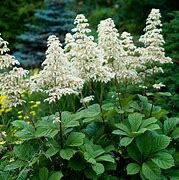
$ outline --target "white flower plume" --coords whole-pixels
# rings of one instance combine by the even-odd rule
[[[31,78],[32,85],[31,86],[31,91],[44,91],[47,95],[48,93],[48,98],[44,100],[50,103],[60,99],[63,95],[76,94],[78,94],[80,89],[82,89],[83,85],[83,80],[79,78],[78,77],[76,71],[76,70],[68,60],[66,55],[61,47],[61,45],[59,39],[54,35],[50,36],[49,36],[47,44],[48,48],[46,52],[46,58],[42,65],[45,67],[39,72],[39,74]]]
[[[3,69],[10,68],[16,64],[20,64],[19,63],[15,58],[15,57],[10,55],[5,52],[8,52],[9,50],[8,46],[7,48],[8,43],[9,42],[5,41],[0,37],[0,69]]]
[[[1,69],[2,73],[0,73],[0,95],[5,97],[3,104],[4,107],[13,107],[18,105],[22,105],[23,102],[25,102],[22,98],[21,96],[24,90],[27,90],[28,86],[28,82],[25,79],[28,73],[28,71],[21,68],[13,67],[14,65],[19,64],[17,60],[12,56],[6,53],[7,52],[9,51],[8,46],[7,48],[8,42],[4,41],[0,36],[0,71]],[[10,69],[13,68],[12,70]]]
[[[165,63],[169,63],[172,62],[171,58],[165,56],[164,48],[161,46],[163,46],[165,42],[161,33],[162,32],[161,25],[162,27],[161,19],[160,21],[161,16],[159,10],[160,9],[152,9],[146,21],[146,26],[144,30],[145,34],[140,37],[139,42],[141,42],[143,43],[145,48],[142,48],[142,54],[141,58],[144,64],[146,63],[150,63],[151,64],[157,62],[161,63],[161,64]]]
[[[69,48],[69,52],[67,52],[68,56],[78,70],[79,76],[83,79],[87,81],[91,80],[96,81],[107,82],[111,80],[114,76],[111,69],[105,65],[106,61],[104,60],[102,52],[98,47],[97,43],[94,42],[94,40],[93,36],[88,36],[88,33],[92,31],[88,28],[89,26],[88,21],[85,17],[85,16],[81,14],[76,16],[75,23],[76,27],[72,30],[74,33],[72,37],[70,35],[66,36],[66,42],[68,42],[65,49]]]

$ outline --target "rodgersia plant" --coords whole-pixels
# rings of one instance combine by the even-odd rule
[[[162,24],[160,19],[161,17],[159,10],[160,9],[152,9],[146,21],[146,26],[144,30],[145,34],[140,37],[139,42],[143,43],[144,47],[139,50],[141,54],[140,61],[141,59],[142,63],[146,65],[146,69],[145,74],[152,75],[157,72],[163,72],[163,69],[158,64],[172,63],[172,59],[168,57],[165,56],[164,48],[161,46],[163,46],[165,42],[162,33],[161,35],[162,29],[161,30]]]
[[[120,37],[118,31],[115,27],[115,25],[112,19],[110,18],[109,18],[105,20],[102,20],[98,26],[98,45],[101,50],[104,54],[105,59],[108,63],[108,64],[112,69],[115,74],[116,79],[120,82],[130,83],[129,82],[135,83],[139,82],[140,79],[137,72],[137,68],[141,68],[141,64],[139,60],[137,50],[136,52],[137,47],[133,44],[132,37],[129,33],[125,32],[122,33]]]
[[[78,77],[76,69],[72,65],[68,60],[66,55],[61,47],[61,45],[59,39],[54,35],[50,36],[49,36],[47,44],[48,48],[46,52],[46,58],[42,65],[44,66],[42,70],[38,74],[31,78],[31,91],[42,91],[48,94],[48,98],[44,100],[50,103],[58,101],[63,95],[78,94],[80,89],[82,89],[83,85],[83,80]]]
[[[111,69],[110,68],[106,66],[107,61],[104,59],[103,54],[99,48],[98,47],[97,43],[94,42],[94,37],[88,35],[91,31],[89,28],[88,20],[86,19],[84,15],[80,14],[75,18],[75,22],[73,23],[77,26],[72,31],[75,33],[71,36],[70,34],[67,35],[66,40],[67,44],[66,45],[66,49],[70,48],[69,49],[69,53],[67,49],[68,56],[73,63],[74,65],[78,70],[79,76],[86,81],[91,81],[89,80],[98,81],[105,82],[105,83],[111,80],[114,76]]]
[[[106,179],[139,179],[146,180],[173,179],[178,178],[178,158],[179,118],[169,118],[166,110],[149,102],[154,93],[148,93],[147,96],[133,93],[116,98],[116,92],[108,92],[109,89],[104,89],[107,93],[104,101],[100,100],[99,103],[91,104],[97,100],[96,96],[89,96],[82,98],[81,103],[85,105],[85,109],[81,107],[75,112],[69,112],[60,107],[63,101],[62,96],[67,96],[70,94],[77,94],[82,91],[84,80],[87,84],[91,81],[109,82],[115,74],[115,80],[110,82],[110,90],[112,90],[114,85],[118,87],[126,82],[131,84],[140,82],[142,80],[141,71],[149,71],[152,67],[154,73],[160,66],[148,66],[154,63],[154,59],[151,60],[151,64],[145,61],[149,57],[153,58],[152,53],[162,61],[162,56],[158,56],[154,52],[155,48],[160,50],[160,41],[154,38],[149,39],[150,33],[143,38],[143,42],[150,42],[141,50],[134,45],[131,34],[124,32],[120,36],[111,18],[101,21],[98,27],[98,43],[95,43],[93,37],[88,35],[89,31],[87,20],[83,15],[78,15],[75,20],[76,27],[73,34],[66,34],[66,44],[65,49],[62,48],[59,39],[53,35],[48,38],[46,56],[42,69],[38,74],[31,77],[30,82],[32,92],[36,91],[45,92],[48,96],[43,104],[58,108],[57,112],[44,117],[39,116],[35,116],[33,121],[16,120],[11,123],[12,148],[10,153],[2,153],[0,161],[0,179],[41,179],[39,180],[72,179],[76,180],[83,179],[91,179],[95,180]],[[98,95],[103,84],[98,82],[96,87],[92,90]],[[158,84],[152,84],[154,88],[159,89],[164,85],[160,83]],[[6,140],[5,134],[0,132],[0,140]],[[158,17],[158,10],[153,10],[155,17]],[[169,93],[158,93],[159,96],[169,95]],[[122,93],[119,88],[116,88],[117,94]],[[156,25],[157,23],[152,20],[152,23]],[[156,18],[154,21],[160,22]],[[6,142],[6,149],[8,145]]]
[[[4,41],[0,36],[0,72],[1,70],[0,77],[0,94],[1,96],[5,96],[6,98],[4,99],[3,106],[8,107],[13,107],[18,105],[22,105],[25,101],[23,100],[21,96],[24,90],[27,90],[28,86],[28,82],[24,79],[27,75],[28,73],[28,71],[21,68],[14,67],[15,65],[19,65],[18,61],[12,56],[6,53],[7,52],[9,51],[8,46],[7,48],[8,42]]]

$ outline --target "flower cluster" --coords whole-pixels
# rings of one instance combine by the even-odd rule
[[[47,44],[46,58],[44,62],[42,63],[43,69],[33,75],[28,82],[24,80],[28,73],[29,72],[21,68],[13,67],[15,65],[19,62],[12,56],[5,54],[9,50],[7,47],[7,42],[0,38],[0,69],[3,69],[3,73],[0,74],[0,95],[7,97],[5,103],[8,107],[15,106],[24,102],[24,101],[21,97],[22,92],[27,88],[30,83],[30,92],[39,91],[43,91],[49,96],[44,100],[50,103],[55,102],[60,99],[63,95],[76,94],[80,93],[82,90],[84,82],[94,81],[98,81],[106,83],[115,77],[118,82],[133,83],[141,83],[146,75],[150,75],[163,70],[160,66],[160,64],[172,62],[170,58],[165,56],[164,50],[162,47],[164,44],[164,40],[161,32],[161,28],[160,13],[158,9],[152,9],[147,19],[146,23],[145,34],[140,37],[139,42],[143,44],[143,47],[136,47],[134,44],[133,39],[130,33],[124,32],[120,35],[115,26],[114,21],[110,18],[101,21],[98,27],[98,38],[96,43],[94,37],[88,34],[91,32],[88,21],[82,13],[76,16],[74,23],[76,27],[72,29],[72,33],[67,33],[66,36],[64,50],[58,38],[54,35],[49,36]],[[159,86],[154,83],[153,87],[158,89],[164,85],[159,84]],[[87,101],[93,99],[89,96],[91,98],[86,98]],[[13,69],[9,71],[10,67]]]
[[[60,99],[63,95],[76,94],[78,94],[80,89],[82,89],[83,85],[83,80],[79,78],[76,74],[77,71],[75,69],[69,61],[68,62],[67,56],[62,48],[59,39],[54,35],[50,36],[49,36],[47,44],[48,48],[46,52],[46,58],[42,65],[44,66],[42,70],[38,74],[31,77],[31,91],[42,91],[48,94],[48,98],[44,99],[50,103],[55,102]]]
[[[112,69],[115,74],[115,77],[119,80],[117,81],[134,82],[132,83],[138,82],[140,78],[138,77],[137,68],[141,67],[141,64],[137,55],[137,53],[135,45],[133,44],[132,37],[130,33],[124,32],[120,36],[117,29],[115,28],[115,24],[111,18],[108,18],[108,19],[101,21],[99,25],[98,26],[98,44],[100,48],[104,53],[105,59],[107,60],[108,64]]]
[[[66,44],[66,49],[69,48],[69,51],[67,51],[68,57],[71,59],[69,59],[77,69],[78,71],[79,77],[85,80],[85,81],[89,81],[89,80],[105,82],[105,83],[109,81],[114,77],[114,73],[112,73],[112,69],[111,69],[104,64],[108,63],[104,59],[102,51],[99,49],[98,45],[94,40],[93,36],[88,36],[88,33],[92,31],[88,28],[89,26],[88,21],[85,17],[85,16],[81,14],[76,16],[75,22],[76,28],[73,29],[74,34],[72,35],[68,34],[66,38],[67,46]]]
[[[9,107],[13,107],[18,105],[22,105],[23,102],[25,102],[21,97],[22,92],[28,87],[28,82],[25,80],[23,79],[26,77],[28,73],[28,71],[22,68],[12,67],[19,64],[17,60],[12,56],[11,56],[8,54],[3,54],[9,51],[8,47],[7,49],[7,45],[8,43],[1,38],[0,39],[0,70],[2,70],[2,73],[0,73],[0,95],[7,97],[4,99],[3,106],[4,108]]]

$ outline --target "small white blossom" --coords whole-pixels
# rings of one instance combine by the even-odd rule
[[[85,103],[86,104],[93,100],[94,100],[94,95],[90,95],[92,96],[88,96],[80,100],[81,103]]]
[[[153,84],[153,88],[157,89],[161,89],[161,87],[165,87],[165,85],[161,83],[157,84]]]
[[[31,91],[44,91],[47,95],[48,93],[48,97],[44,100],[50,103],[54,102],[60,99],[63,95],[77,94],[80,92],[78,91],[82,89],[84,83],[82,79],[78,78],[76,71],[76,70],[68,60],[66,55],[61,47],[61,45],[59,39],[54,35],[50,36],[49,36],[47,44],[48,48],[46,52],[46,58],[42,65],[45,67],[36,75],[31,78]]]

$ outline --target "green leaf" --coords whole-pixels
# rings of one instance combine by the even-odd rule
[[[132,142],[127,148],[127,152],[130,157],[134,160],[139,163],[141,163],[142,156],[141,153],[137,147],[135,143]]]
[[[159,92],[155,95],[160,96],[165,96],[169,97],[173,95],[169,92]]]
[[[97,162],[104,161],[115,163],[115,161],[113,157],[111,155],[107,154],[105,155],[103,155],[97,158],[96,159]]]
[[[111,132],[113,133],[111,134],[122,135],[128,136],[129,134],[121,130],[118,129]]]
[[[123,131],[127,134],[130,135],[130,129],[127,127],[128,126],[122,123],[119,123],[114,125],[119,129]]]
[[[95,164],[96,162],[96,161],[93,156],[94,155],[92,155],[87,152],[85,152],[84,155],[84,159],[88,162],[92,164]]]
[[[146,119],[142,121],[142,124],[140,128],[148,128],[148,126],[158,121],[155,117],[151,117],[151,118]]]
[[[125,147],[129,145],[133,140],[134,138],[129,137],[125,137],[120,140],[120,144],[121,146],[125,146]]]
[[[97,175],[102,174],[104,172],[104,168],[103,164],[99,163],[94,164],[92,165],[92,169],[96,172]]]
[[[4,171],[10,171],[16,169],[21,168],[25,166],[26,166],[27,162],[19,160],[17,160],[7,165],[4,169]]]
[[[45,167],[44,167],[40,169],[39,172],[39,176],[40,180],[48,180],[48,169]]]
[[[13,151],[18,158],[22,160],[26,160],[26,161],[31,159],[32,157],[35,153],[33,146],[32,146],[27,143],[25,143],[18,145],[14,146],[14,147]]]
[[[142,119],[143,115],[139,113],[132,113],[134,114],[131,114],[128,116],[128,120],[130,124],[132,132],[137,132],[142,122]]]
[[[63,149],[60,151],[60,155],[63,159],[70,160],[76,152],[77,151],[69,148],[65,148],[67,149]]]
[[[171,132],[171,137],[175,139],[178,139],[179,137],[179,127],[177,127],[177,129],[176,127],[172,133]]]
[[[60,180],[63,176],[62,172],[60,171],[56,171],[58,172],[55,172],[50,176],[48,180]]]
[[[82,145],[85,137],[85,134],[78,132],[71,132],[71,133],[68,137],[66,142],[66,146],[73,146],[71,147],[75,146],[79,146]]]
[[[160,152],[156,154],[155,155],[151,160],[159,167],[163,169],[167,169],[172,167],[173,165],[174,167],[174,160],[171,154],[170,154],[166,152]]]
[[[101,112],[99,104],[94,104],[89,106],[87,106],[89,107],[85,109],[80,112],[81,117],[87,118],[90,117],[98,116]]]
[[[127,165],[127,174],[130,175],[136,174],[139,173],[139,172],[141,168],[139,164],[135,163],[131,163]]]
[[[64,129],[69,128],[70,128],[74,127],[79,126],[79,122],[75,119],[76,117],[76,115],[74,114],[69,113],[71,112],[64,111],[64,113],[63,111],[61,115],[62,121],[62,126]]]
[[[56,154],[59,150],[59,148],[51,147],[45,152],[45,156],[48,158]]]
[[[58,127],[56,123],[53,123],[55,117],[57,116],[54,115],[52,115],[48,117],[43,117],[42,120],[39,120],[36,127],[37,127],[35,134],[36,137],[48,137],[52,138],[57,134],[59,130],[58,131]]]
[[[161,175],[161,170],[153,163],[149,161],[142,164],[142,172],[146,179],[153,180],[155,180],[160,179]]]
[[[115,108],[115,104],[111,103],[107,103],[102,105],[102,109],[105,111],[110,111],[114,109]]]
[[[164,134],[167,135],[173,130],[174,130],[174,129],[179,122],[179,119],[177,118],[170,118],[164,121],[164,127],[163,125],[164,130]]]

